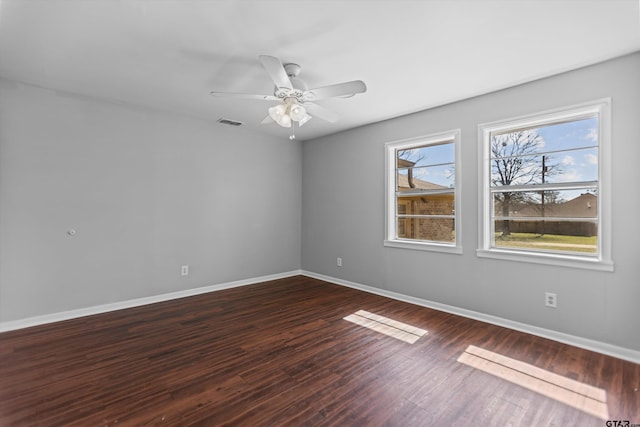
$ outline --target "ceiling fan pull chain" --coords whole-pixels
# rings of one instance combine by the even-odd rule
[[[294,127],[295,129],[295,121],[291,121],[291,130],[290,134],[289,139],[293,141],[294,139],[295,141]]]

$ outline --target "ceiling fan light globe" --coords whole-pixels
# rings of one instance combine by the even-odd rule
[[[298,104],[295,104],[291,106],[290,111],[290,116],[292,120],[296,121],[300,121],[307,115],[306,110],[303,106]]]
[[[279,118],[283,116],[286,115],[287,107],[287,106],[283,104],[279,104],[277,105],[269,108],[268,111],[270,116],[274,121],[278,121],[278,117]]]
[[[276,121],[277,124],[283,127],[287,128],[291,127],[292,123],[292,121],[289,115],[283,115],[277,120]]]
[[[280,104],[273,107],[268,108],[269,115],[277,124],[283,127],[291,127],[291,119],[287,113],[288,105],[284,104]]]

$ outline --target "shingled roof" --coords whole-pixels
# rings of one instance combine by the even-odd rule
[[[397,181],[398,191],[405,191],[413,189],[426,189],[430,190],[439,189],[448,189],[448,187],[440,185],[427,181],[422,180],[415,178],[412,179],[413,187],[409,185],[408,175],[398,174]]]
[[[545,205],[545,217],[551,217],[580,218],[593,218],[597,217],[598,201],[596,195],[589,193],[584,193],[577,197],[563,203],[550,203]],[[521,205],[517,207],[515,205],[509,215],[516,217],[535,217],[540,216],[540,205]]]
[[[406,170],[407,174],[397,173],[397,183],[398,191],[405,191],[415,189],[435,190],[442,189],[448,189],[448,187],[440,185],[413,177],[413,170],[414,162],[405,159],[397,158],[397,166],[400,168],[407,168]]]

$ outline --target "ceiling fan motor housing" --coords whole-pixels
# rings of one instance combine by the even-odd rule
[[[275,96],[281,99],[287,99],[291,98],[296,100],[296,101],[301,103],[304,102],[304,91],[299,89],[277,88],[276,86],[274,94]]]
[[[293,63],[287,63],[283,65],[283,67],[286,73],[289,78],[296,78],[300,72],[301,70],[301,66],[297,64]]]
[[[309,90],[307,84],[302,80],[297,77],[301,70],[301,68],[298,64],[292,63],[283,64],[283,67],[291,83],[292,89],[286,88],[275,87],[274,94],[277,97],[283,99],[292,98],[299,102],[304,102],[304,93]]]

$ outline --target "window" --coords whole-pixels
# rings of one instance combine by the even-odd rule
[[[395,142],[387,143],[385,147],[386,175],[386,215],[385,246],[461,253],[461,242],[460,233],[456,226],[460,221],[458,176],[460,167],[459,163],[459,148],[460,130]]]
[[[482,148],[480,171],[482,184],[480,241],[479,256],[502,258],[610,270],[614,269],[610,258],[609,167],[609,120],[610,100],[502,122],[479,125],[479,136]]]

